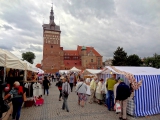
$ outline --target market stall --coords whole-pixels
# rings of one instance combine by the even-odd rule
[[[90,78],[94,76],[98,76],[96,75],[102,71],[103,70],[91,69],[87,69],[82,72],[82,73],[85,79],[86,78]]]
[[[10,91],[14,82],[14,81],[18,81],[23,80],[25,67],[21,60],[10,52],[2,49],[0,49],[0,74],[1,72],[0,79],[0,83],[1,87],[0,92],[1,93],[0,96],[2,97]],[[8,112],[3,114],[3,119],[8,119],[9,116],[12,112],[12,103],[10,102],[9,104],[10,108]],[[6,87],[4,87],[4,86],[6,82]],[[2,87],[3,85],[3,89]]]
[[[80,72],[81,70],[75,67],[72,68],[68,71],[73,72]]]
[[[68,70],[59,70],[59,73],[62,74],[66,74],[70,71]]]
[[[147,116],[151,115],[158,114],[160,113],[160,88],[160,74],[159,70],[156,69],[151,67],[129,67],[111,66],[107,66],[99,73],[104,79],[111,76],[111,74],[117,74],[117,77],[123,78],[125,83],[129,85],[130,83],[134,90],[134,94],[132,99],[133,101],[134,109],[132,114],[130,113],[131,115],[140,116]],[[131,111],[127,111],[128,114]]]

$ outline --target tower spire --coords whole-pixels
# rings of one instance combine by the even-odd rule
[[[50,13],[50,24],[55,24],[54,21],[54,17],[53,6],[53,2],[52,5]]]

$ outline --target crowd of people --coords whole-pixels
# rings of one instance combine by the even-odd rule
[[[115,111],[116,107],[116,103],[117,103],[121,106],[121,110],[119,119],[124,120],[128,119],[127,118],[126,107],[127,109],[127,100],[131,93],[131,88],[127,85],[125,83],[123,79],[121,78],[117,78],[116,80],[116,74],[113,74],[111,78],[106,78],[106,80],[102,79],[98,79],[95,75],[93,78],[84,78],[78,77],[75,84],[75,91],[77,95],[78,99],[78,105],[84,107],[88,100],[88,104],[97,103],[100,105],[105,104],[109,111]],[[56,85],[60,92],[59,99],[60,101],[62,96],[63,100],[62,110],[66,109],[67,112],[69,112],[69,108],[67,102],[68,97],[69,95],[73,90],[75,74],[73,73],[69,73],[71,74],[61,76],[59,80]],[[67,96],[66,94],[67,92]]]
[[[71,92],[75,92],[77,96],[78,100],[77,103],[82,107],[84,107],[87,103],[91,104],[96,103],[100,105],[105,104],[109,111],[115,111],[115,107],[116,103],[119,103],[121,107],[121,111],[120,114],[119,119],[124,120],[128,119],[127,118],[126,112],[127,104],[127,100],[131,93],[131,90],[128,85],[125,84],[122,78],[120,78],[116,79],[116,74],[113,74],[111,78],[106,78],[106,80],[102,79],[98,79],[97,76],[95,76],[91,78],[86,78],[80,77],[80,74],[77,74],[73,72],[72,73],[59,75],[55,77],[52,75],[45,75],[42,83],[44,91],[44,96],[46,92],[48,96],[49,94],[49,87],[51,84],[51,82],[56,81],[56,85],[59,91],[58,101],[59,99],[59,101],[63,100],[62,109],[67,111],[68,113],[69,111],[69,107],[67,102],[69,95]],[[16,81],[14,84],[14,88],[4,97],[4,101],[5,100],[11,96],[12,96],[13,109],[13,113],[12,116],[13,120],[19,120],[20,116],[20,113],[23,100],[22,101],[23,94],[23,90],[21,91],[19,90],[20,84]]]

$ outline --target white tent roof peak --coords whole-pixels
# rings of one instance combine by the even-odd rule
[[[82,70],[78,69],[74,66],[74,67],[69,70],[71,71],[80,71]]]

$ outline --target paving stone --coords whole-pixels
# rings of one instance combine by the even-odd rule
[[[106,107],[103,105],[99,105],[95,103],[91,104],[87,103],[83,108],[78,105],[77,102],[77,96],[75,92],[71,92],[68,99],[68,104],[70,112],[66,112],[66,111],[61,109],[63,101],[58,101],[59,93],[59,91],[55,85],[55,83],[53,83],[49,90],[49,96],[43,96],[44,100],[44,104],[41,106],[35,106],[27,108],[22,108],[20,120],[119,120],[119,115],[114,112],[115,111],[108,111]],[[160,114],[158,115],[156,115],[148,117],[142,117],[134,118],[136,117],[127,116],[128,120],[160,120]]]

